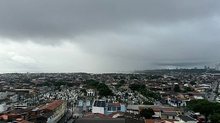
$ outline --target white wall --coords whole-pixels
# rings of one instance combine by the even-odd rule
[[[0,104],[0,113],[1,113],[7,110],[7,105],[5,103],[1,103],[3,104]]]
[[[0,92],[0,100],[2,100],[6,98],[8,94],[6,93],[8,92]]]
[[[104,107],[92,107],[92,113],[97,113],[104,114],[105,112]]]

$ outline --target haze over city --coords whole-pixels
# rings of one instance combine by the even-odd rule
[[[220,1],[216,0],[201,0],[187,1],[167,0],[165,3],[164,0],[152,0],[150,1],[142,0],[75,0],[71,1],[67,0],[47,0],[43,1],[31,0],[21,0],[17,1],[1,0],[0,3],[0,72],[92,72],[96,73],[107,72],[120,72],[150,69],[173,68],[179,68],[201,67],[205,65],[210,66],[220,62],[220,47],[220,37],[219,33],[220,29]]]

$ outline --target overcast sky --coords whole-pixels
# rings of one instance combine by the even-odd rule
[[[0,0],[0,72],[96,72],[120,72],[149,69],[203,66],[206,65],[213,65],[220,62],[220,0]]]

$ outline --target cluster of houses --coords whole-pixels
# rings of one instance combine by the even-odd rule
[[[57,123],[65,114],[67,110],[67,105],[66,101],[60,100],[55,100],[48,103],[34,107],[24,108],[26,109],[18,108],[14,109],[0,114],[0,121],[4,123],[10,122],[19,123]]]
[[[187,106],[187,102],[191,100],[205,99],[220,102],[220,97],[214,93],[219,91],[218,79],[214,76],[210,74],[193,74],[173,73],[175,74],[159,75],[135,74],[35,74],[29,74],[25,75],[19,74],[11,75],[0,75],[0,120],[11,119],[15,120],[18,122],[24,120],[29,120],[29,122],[44,121],[48,122],[55,117],[56,111],[60,111],[60,109],[66,113],[66,109],[71,110],[72,116],[83,118],[111,118],[128,118],[135,117],[140,114],[140,111],[145,108],[152,108],[155,114],[153,115],[151,120],[145,122],[156,122],[160,123],[164,122],[171,123],[195,123],[204,117],[201,115],[189,114],[180,109]],[[144,104],[149,98],[136,91],[131,90],[129,87],[133,83],[145,85],[147,89],[155,93],[159,93],[161,97],[161,100],[153,100],[155,104],[147,105]],[[105,84],[110,88],[114,95],[106,97],[100,97],[98,91],[94,88],[87,88],[86,84],[86,80],[89,80],[92,79]],[[50,86],[46,85],[47,81],[60,82],[61,80],[65,80],[67,84],[57,86]],[[61,106],[60,103],[53,103],[57,100],[63,100],[64,102],[60,101],[65,105],[63,108],[56,108]],[[40,107],[44,105],[56,105],[54,109],[47,110],[46,106]],[[34,120],[33,116],[38,116],[43,114],[47,117],[39,117]],[[13,81],[7,84],[7,76],[9,76]],[[21,82],[21,80],[27,80],[27,77],[31,82]],[[175,86],[179,86],[179,91],[175,92]],[[121,80],[123,80],[123,84],[119,85]],[[58,119],[63,116],[63,112]],[[15,84],[14,81],[20,81]],[[66,85],[71,83],[70,87]]]

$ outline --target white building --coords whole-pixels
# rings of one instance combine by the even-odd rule
[[[88,89],[87,92],[87,96],[95,96],[95,90],[93,89]]]
[[[7,92],[0,92],[0,100],[3,100],[7,98],[8,94]]]
[[[193,98],[197,100],[204,99],[204,97],[200,96],[192,96],[195,97]]]
[[[63,117],[67,110],[67,102],[62,100],[54,100],[53,102],[45,104],[45,105],[37,107],[31,111],[34,112],[42,112],[38,115],[42,116],[46,116],[44,117],[47,118],[47,122],[45,123],[58,123],[62,117]]]
[[[178,121],[174,121],[174,123],[195,123],[199,122],[191,117],[182,115],[181,117],[180,115]]]
[[[124,104],[118,103],[108,103],[104,100],[95,100],[92,107],[92,113],[97,113],[107,115],[109,115],[113,113],[120,112],[126,112],[126,106]]]
[[[186,101],[185,100],[181,100],[174,98],[168,98],[167,100],[168,104],[174,107],[179,107],[186,106]]]
[[[1,113],[7,110],[8,109],[8,105],[7,107],[6,103],[2,103],[1,105],[0,103],[0,113]]]
[[[13,102],[17,102],[18,100],[18,95],[16,94],[12,96],[11,95],[10,100]]]
[[[102,100],[98,100],[100,101],[94,101],[92,108],[92,113],[106,114],[105,113],[106,101]]]

